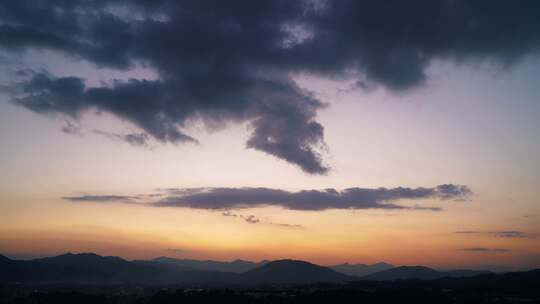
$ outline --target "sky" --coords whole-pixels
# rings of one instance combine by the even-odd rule
[[[532,269],[540,267],[540,139],[540,87],[540,6],[534,1],[511,2],[427,1],[305,1],[223,2],[219,1],[91,2],[74,1],[8,2],[0,6],[0,254],[25,259],[71,252],[92,252],[138,260],[163,256],[216,260],[296,258],[322,264],[387,262],[398,265],[424,265],[442,268]]]

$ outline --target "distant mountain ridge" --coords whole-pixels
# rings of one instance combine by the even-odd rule
[[[388,269],[365,276],[361,279],[380,281],[397,280],[417,279],[424,280],[430,280],[449,277],[457,278],[460,277],[469,277],[484,274],[489,274],[489,271],[463,270],[444,271],[440,271],[424,266],[401,266],[389,269]]]
[[[415,279],[434,279],[442,277],[443,273],[427,267],[421,266],[401,266],[393,268],[374,273],[363,277],[364,279],[373,280],[392,280]]]
[[[205,271],[195,271],[178,267],[170,267],[156,262],[140,261],[128,261],[118,257],[105,257],[90,253],[73,254],[68,253],[59,256],[36,259],[28,261],[12,260],[3,261],[0,270],[0,282],[69,282],[92,283],[143,283],[156,284],[182,282],[219,282],[231,279],[235,275],[226,273]]]
[[[230,262],[226,262],[207,260],[181,259],[172,258],[168,257],[159,257],[152,260],[152,261],[165,264],[170,264],[192,269],[199,270],[218,271],[225,272],[242,273],[261,266],[269,262],[270,261],[265,260],[258,262],[254,262],[242,260],[238,259]]]
[[[329,266],[331,268],[341,273],[349,275],[361,277],[374,273],[385,270],[390,269],[395,267],[394,265],[382,262],[371,264],[372,265],[366,264],[352,264],[346,263],[337,265]]]
[[[341,282],[367,280],[380,281],[413,279],[430,280],[444,278],[460,278],[476,276],[491,273],[486,271],[464,270],[441,271],[422,266],[403,266],[386,269],[363,276],[350,274],[393,266],[382,262],[371,265],[356,264],[343,264],[330,267],[321,266],[304,261],[287,259],[283,260],[254,262],[239,260],[228,262],[204,261],[161,257],[153,260],[141,260],[129,261],[113,256],[102,256],[92,253],[84,253],[76,254],[68,253],[59,256],[28,260],[12,260],[0,254],[0,282],[19,282],[52,283],[59,282],[108,284],[113,283],[170,284],[181,284],[185,283],[233,285],[260,284],[299,284],[319,282]]]
[[[223,284],[254,284],[283,283],[338,282],[354,280],[355,278],[337,272],[327,267],[316,265],[308,262],[291,260],[281,260],[269,262],[262,261],[257,268],[257,263],[238,260],[230,262],[222,262],[194,261],[190,264],[185,261],[179,263],[173,259],[160,258],[156,261],[128,261],[118,257],[102,256],[92,253],[86,253],[76,254],[68,253],[62,255],[25,261],[0,258],[0,282],[66,283],[97,283],[101,284],[118,283],[164,284],[185,283],[193,283],[206,284],[210,283]],[[212,271],[196,269],[187,266],[201,266],[201,262],[206,267],[210,265],[222,267],[229,267],[237,271],[242,267],[249,267],[253,269],[241,273]]]
[[[228,262],[209,260],[181,259],[162,256],[151,260],[160,263],[172,264],[183,267],[188,268],[202,270],[218,271],[240,273],[242,273],[261,266],[271,261],[265,260],[258,262],[247,261],[239,259]],[[383,262],[372,264],[351,264],[347,263],[329,266],[326,266],[340,273],[348,275],[361,277],[366,275],[384,270],[390,269],[395,267],[394,265]]]

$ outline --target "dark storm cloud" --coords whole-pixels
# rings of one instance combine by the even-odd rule
[[[438,207],[424,207],[418,206],[408,207],[390,203],[395,201],[409,199],[435,199],[446,200],[467,197],[472,193],[468,187],[457,185],[441,185],[431,188],[407,188],[403,187],[370,189],[364,188],[350,188],[339,191],[331,188],[323,190],[305,190],[293,192],[278,189],[262,188],[208,188],[186,189],[170,189],[171,195],[160,200],[155,205],[169,207],[184,207],[202,209],[236,209],[266,206],[279,206],[287,209],[302,210],[349,209],[410,209],[439,211]]]
[[[197,141],[184,131],[193,120],[201,120],[213,125],[223,125],[227,122],[249,122],[252,132],[246,147],[262,151],[297,165],[308,173],[321,174],[328,171],[319,152],[324,149],[323,126],[315,121],[316,114],[324,105],[295,84],[291,77],[302,72],[330,77],[356,77],[360,87],[382,86],[392,90],[404,90],[426,83],[426,69],[433,60],[460,62],[479,62],[486,61],[507,65],[538,51],[540,43],[540,3],[534,0],[514,1],[434,1],[426,0],[404,1],[326,1],[322,0],[290,1],[286,0],[250,1],[38,1],[20,1],[0,2],[0,48],[8,50],[49,49],[94,63],[98,66],[127,70],[140,63],[156,71],[158,79],[117,81],[98,87],[88,87],[83,79],[76,77],[55,77],[46,73],[37,73],[5,90],[10,92],[13,102],[38,113],[53,113],[77,119],[87,111],[94,110],[109,112],[135,125],[159,142],[179,143]]]
[[[463,251],[478,252],[511,252],[511,250],[510,249],[496,248],[475,247],[471,247],[473,248],[466,248],[462,249]]]

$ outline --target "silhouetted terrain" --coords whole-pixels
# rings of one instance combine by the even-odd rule
[[[467,277],[490,273],[489,271],[467,270],[440,271],[422,266],[400,266],[371,274],[363,277],[363,279],[380,281],[383,280],[393,280],[416,279],[429,280],[447,277]]]
[[[331,266],[329,267],[341,273],[354,276],[361,277],[377,272],[393,268],[396,266],[383,262],[369,265],[367,264],[351,264],[347,263]]]
[[[99,285],[78,284],[66,285],[0,284],[0,304],[54,304],[70,303],[85,304],[123,304],[206,303],[210,304],[219,303],[280,303],[284,304],[307,303],[411,303],[419,304],[458,303],[468,304],[476,303],[540,303],[540,270],[518,273],[490,274],[466,278],[448,278],[431,280],[365,281],[334,284],[329,283],[297,285],[284,284],[261,287],[212,288],[171,286]]]
[[[444,277],[444,274],[433,269],[427,267],[419,266],[401,266],[398,267],[374,273],[365,277],[365,279],[372,280],[389,280],[412,279],[434,279]]]
[[[127,261],[118,257],[103,257],[92,253],[74,254],[69,253],[59,256],[25,261],[13,260],[3,257],[1,261],[0,282],[53,283],[61,282],[94,283],[127,283],[150,284],[198,283],[231,285],[238,284],[293,283],[334,282],[351,281],[357,279],[337,272],[329,268],[302,261],[284,260],[269,262],[243,273],[224,272],[203,270],[180,266],[176,263],[168,263],[161,261]]]
[[[59,282],[102,283],[137,283],[160,284],[175,282],[205,282],[210,283],[230,280],[235,274],[187,269],[146,261],[127,261],[118,257],[103,257],[92,253],[74,254],[70,253],[58,256],[28,261],[12,260],[5,258],[1,259],[0,282],[41,282],[48,283]]]
[[[319,282],[347,282],[363,280],[385,281],[415,279],[430,280],[451,277],[469,277],[490,273],[485,271],[466,270],[439,271],[423,266],[400,266],[372,273],[366,276],[355,276],[344,273],[373,271],[377,268],[387,268],[392,266],[384,263],[369,265],[355,265],[343,264],[330,268],[303,261],[291,260],[264,261],[257,263],[239,260],[230,262],[183,260],[163,257],[148,261],[128,261],[118,257],[104,257],[91,253],[73,254],[69,253],[63,255],[26,261],[10,259],[0,255],[0,282],[9,283],[17,282],[26,283],[45,283],[49,284],[60,283],[115,284],[199,284],[228,286],[262,284],[303,284]],[[342,273],[333,269],[344,269]],[[220,269],[229,271],[214,271]]]
[[[240,260],[236,260],[229,262],[224,262],[208,260],[203,261],[199,260],[187,259],[178,259],[166,257],[160,257],[152,260],[160,263],[176,265],[181,267],[194,269],[197,270],[203,270],[214,271],[227,272],[240,273],[245,272],[263,265],[269,262],[267,261],[255,262]]]
[[[492,272],[484,270],[473,270],[465,269],[461,269],[459,270],[454,270],[444,271],[445,276],[452,277],[469,277],[476,276],[484,274],[491,274]]]
[[[273,261],[242,273],[197,270],[172,263],[152,261],[129,261],[116,257],[104,257],[88,253],[84,254],[66,254],[54,257],[24,261],[12,260],[0,255],[0,304],[30,303],[34,304],[63,303],[145,304],[164,303],[353,303],[540,303],[540,270],[499,274],[488,273],[484,274],[469,270],[449,271],[439,271],[421,266],[403,266],[385,270],[360,278],[343,274],[329,268],[302,261],[292,260]]]
[[[302,261],[294,260],[280,260],[270,262],[262,266],[244,273],[240,277],[240,282],[244,284],[248,283],[252,284],[265,283],[289,283],[287,284],[296,283],[329,282],[341,282],[352,281],[358,278],[339,273],[329,268]]]

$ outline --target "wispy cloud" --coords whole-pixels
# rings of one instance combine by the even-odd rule
[[[258,224],[256,223],[271,225],[277,226],[285,228],[298,229],[305,229],[305,227],[301,225],[297,224],[277,223],[269,221],[264,221],[254,215],[245,215],[234,213],[230,211],[226,211],[221,213],[222,216],[231,217],[235,217],[243,219],[245,221],[250,224]]]
[[[411,210],[418,210],[435,211],[442,211],[442,209],[441,207],[425,206],[413,205],[415,206],[407,207]]]
[[[122,134],[110,132],[99,130],[93,130],[92,132],[94,133],[115,141],[120,141],[125,142],[133,146],[142,147],[149,147],[150,138],[147,134],[143,133],[134,133]]]
[[[228,217],[237,217],[240,215],[231,212],[229,211],[225,211],[227,212],[222,212],[222,215]]]
[[[289,228],[294,229],[306,229],[306,227],[302,225],[296,224],[278,223],[270,223],[273,225]]]
[[[489,235],[497,237],[506,238],[525,238],[532,237],[528,234],[520,231],[511,230],[507,231],[481,231],[469,230],[466,230],[462,231],[457,231],[454,233],[458,234],[479,235]]]
[[[525,233],[518,231],[497,231],[492,233],[497,237],[510,238],[524,238],[529,237],[529,235]]]
[[[82,130],[81,126],[79,122],[75,122],[67,119],[65,119],[64,124],[61,128],[61,131],[66,134],[75,135],[80,135],[82,134]]]
[[[253,215],[248,215],[250,216],[245,217],[245,221],[248,223],[253,224],[258,223],[261,221],[258,218]]]
[[[134,196],[112,195],[90,195],[84,194],[86,195],[74,196],[68,196],[62,197],[62,199],[73,202],[87,202],[120,203],[135,203],[135,200],[137,200],[140,198],[138,196]]]
[[[511,252],[511,250],[509,249],[499,248],[495,248],[477,247],[473,247],[469,248],[465,248],[461,249],[464,251],[475,252],[483,252],[498,253],[502,253]]]

